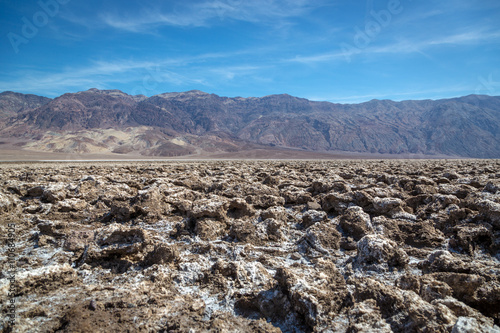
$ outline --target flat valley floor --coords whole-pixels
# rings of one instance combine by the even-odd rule
[[[348,160],[326,161],[212,161],[180,161],[29,163],[0,163],[0,233],[3,239],[0,254],[1,332],[447,332],[500,332],[500,160]]]

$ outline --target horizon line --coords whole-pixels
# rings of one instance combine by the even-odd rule
[[[0,92],[0,94],[9,93],[28,95],[32,95],[47,98],[53,100],[58,98],[66,94],[76,94],[91,91],[117,91],[132,97],[139,97],[143,96],[148,99],[157,96],[168,94],[180,94],[194,92],[200,92],[209,95],[214,95],[218,97],[235,99],[239,98],[246,99],[250,99],[254,98],[257,99],[274,96],[289,96],[294,98],[303,99],[313,102],[324,102],[334,104],[348,105],[357,104],[362,104],[374,101],[389,101],[399,103],[397,102],[414,101],[433,101],[448,100],[473,96],[496,97],[500,97],[496,95],[480,94],[476,94],[472,93],[467,95],[461,95],[450,97],[435,98],[409,99],[404,99],[374,98],[360,102],[336,102],[332,100],[317,98],[309,98],[292,95],[288,93],[271,94],[260,96],[252,96],[244,97],[239,95],[237,96],[224,96],[213,93],[206,92],[198,89],[194,89],[176,92],[165,92],[149,96],[141,94],[136,95],[132,95],[119,89],[108,89],[88,88],[90,89],[73,92],[67,92],[55,97],[49,97],[32,93],[25,93],[16,91],[8,90]]]

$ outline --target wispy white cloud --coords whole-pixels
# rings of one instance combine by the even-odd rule
[[[481,31],[475,31],[469,32],[461,33],[449,36],[446,36],[432,40],[425,41],[422,46],[428,46],[448,44],[457,44],[455,45],[472,44],[481,43],[485,41],[497,41],[500,37],[500,31],[491,31],[487,32]]]
[[[117,84],[127,84],[132,87],[131,94],[139,94],[152,95],[165,86],[179,86],[200,85],[211,87],[218,82],[232,80],[238,77],[253,75],[262,69],[263,67],[245,64],[241,65],[223,66],[217,63],[222,59],[231,58],[246,53],[245,52],[211,53],[182,57],[151,60],[117,60],[113,61],[105,60],[92,61],[89,65],[76,68],[70,67],[58,72],[44,72],[26,68],[11,74],[12,79],[0,82],[0,91],[6,90],[35,92],[49,96],[56,96],[62,93],[70,91],[81,90],[81,87],[105,89],[115,89]]]
[[[425,40],[417,41],[405,39],[397,41],[391,44],[371,46],[364,48],[360,48],[356,47],[352,44],[339,44],[338,50],[328,53],[315,54],[306,56],[297,56],[293,58],[285,59],[284,62],[293,62],[297,63],[310,64],[334,61],[338,60],[342,61],[350,58],[355,55],[362,54],[368,55],[373,54],[397,54],[420,53],[425,55],[424,51],[433,47],[456,45],[466,45],[490,43],[498,42],[500,39],[500,32],[496,31],[469,31],[471,32],[460,33],[444,36],[439,36]],[[351,45],[351,47],[341,47],[341,45]]]
[[[244,76],[253,75],[258,71],[265,69],[261,66],[244,65],[242,66],[228,66],[226,67],[212,68],[208,71],[216,75],[217,75],[223,79],[232,80],[236,78],[239,78]]]
[[[146,9],[139,13],[108,13],[101,15],[102,21],[109,26],[118,29],[133,32],[150,32],[152,28],[163,26],[194,27],[199,27],[208,26],[218,21],[233,20],[264,23],[282,24],[281,20],[302,15],[319,4],[320,0],[307,1],[303,0],[255,0],[251,1],[237,0],[206,0],[199,2],[189,2],[175,11],[166,11],[160,8]]]
[[[116,62],[106,61],[97,61],[93,62],[87,66],[78,68],[67,68],[63,71],[50,73],[30,70],[22,70],[14,74],[16,78],[6,81],[0,81],[0,91],[6,90],[21,91],[34,91],[47,96],[56,96],[64,92],[79,90],[83,87],[89,88],[93,87],[101,89],[114,88],[112,83],[128,83],[136,81],[140,82],[151,71],[158,67],[158,63],[149,61],[127,61],[121,60]],[[172,82],[177,85],[179,78],[165,70],[161,72],[163,81],[167,82],[169,73]]]
[[[403,40],[390,45],[370,47],[361,52],[366,53],[421,53],[426,50],[435,47],[450,46],[454,45],[457,46],[479,44],[486,44],[498,42],[500,38],[500,32],[496,31],[472,31],[464,33],[459,33],[443,36],[439,36],[421,41]]]
[[[346,57],[345,56],[344,52],[334,52],[330,53],[326,53],[308,56],[297,56],[293,58],[283,60],[286,62],[293,62],[307,64],[317,63],[324,62],[329,62],[342,58]],[[359,53],[361,52],[360,50]],[[354,53],[350,54],[351,55]]]

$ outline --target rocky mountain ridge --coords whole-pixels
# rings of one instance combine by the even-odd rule
[[[17,116],[27,110],[31,110],[41,106],[47,103],[51,100],[50,98],[34,95],[28,94],[24,94],[7,91],[0,94],[0,119]]]
[[[15,108],[6,102],[14,93],[1,93],[0,98],[0,136],[23,138],[28,149],[60,152],[64,151],[93,152],[97,149],[119,153],[138,152],[144,155],[183,155],[204,151],[236,151],[247,145],[263,147],[275,146],[321,152],[336,151],[369,153],[443,155],[459,157],[500,158],[500,97],[473,95],[453,99],[409,101],[374,100],[359,104],[339,104],[312,101],[287,95],[272,95],[259,98],[229,98],[194,90],[186,92],[160,94],[148,98],[142,95],[132,96],[117,90],[91,89],[83,92],[68,93],[51,100],[42,97],[34,101],[34,95],[15,94],[17,99],[26,99]],[[107,135],[110,130],[119,131],[120,135]]]

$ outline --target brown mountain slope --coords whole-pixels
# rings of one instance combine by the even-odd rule
[[[138,125],[133,120],[129,119],[137,103],[133,97],[115,90],[109,91],[100,91],[96,89],[92,89],[87,91],[71,94],[65,94],[17,119],[41,129],[74,130],[101,128],[119,128]]]
[[[27,94],[23,94],[7,91],[0,94],[0,119],[3,118],[13,117],[18,115],[24,111],[34,109],[48,103],[51,99],[35,95]]]
[[[85,152],[90,145],[117,152],[137,152],[147,155],[162,155],[192,153],[207,149],[211,152],[236,151],[249,144],[261,146],[275,146],[321,152],[334,151],[392,154],[442,154],[452,156],[490,158],[500,158],[500,97],[480,96],[473,95],[451,99],[394,102],[387,100],[375,100],[359,104],[336,104],[325,102],[315,102],[287,95],[273,95],[260,98],[229,98],[197,91],[161,94],[148,98],[144,96],[131,96],[117,90],[102,90],[92,89],[84,92],[65,94],[43,105],[3,121],[2,136],[22,136],[26,139],[35,138],[40,139],[29,147],[34,149],[71,151],[75,149]],[[110,130],[119,131],[116,135],[108,135]]]

